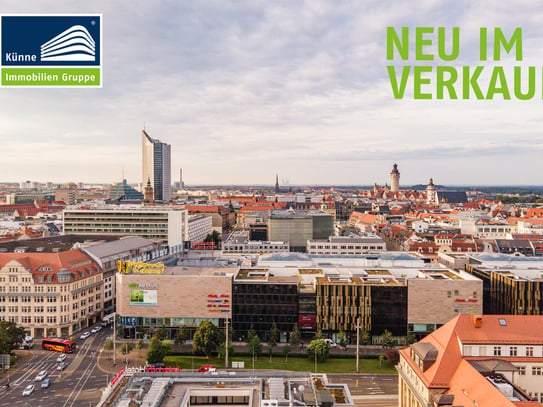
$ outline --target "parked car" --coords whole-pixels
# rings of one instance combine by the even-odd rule
[[[39,374],[35,377],[35,381],[40,381],[44,379],[47,375],[47,371],[45,370],[43,370],[38,373]]]
[[[196,370],[199,372],[212,372],[216,371],[216,368],[212,365],[202,365]]]
[[[331,347],[334,347],[338,345],[331,339],[326,338],[326,339],[323,340]]]
[[[35,386],[33,385],[27,385],[23,391],[22,395],[25,396],[30,396],[34,391],[35,390]]]
[[[56,369],[57,371],[61,371],[65,369],[67,365],[65,362],[61,362],[57,365]]]
[[[101,326],[97,326],[91,329],[91,333],[95,333],[99,332],[102,328]]]
[[[44,379],[41,385],[42,390],[43,389],[47,388],[51,385],[52,381],[50,378],[45,378],[47,379]]]
[[[88,332],[84,332],[80,337],[81,340],[83,340],[91,336],[91,333],[87,331]]]
[[[67,359],[67,355],[65,354],[61,354],[57,357],[56,362],[59,363],[63,362]]]

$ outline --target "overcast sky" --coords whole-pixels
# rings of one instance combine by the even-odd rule
[[[543,137],[542,127],[543,3],[529,0],[507,1],[349,1],[327,0],[287,1],[188,1],[66,1],[2,0],[0,13],[103,13],[103,89],[0,89],[0,181],[117,182],[124,176],[131,183],[141,182],[141,130],[172,146],[172,181],[177,181],[182,166],[185,184],[274,184],[276,172],[281,182],[293,184],[368,184],[388,182],[393,163],[398,162],[402,185],[425,183],[432,177],[437,184],[541,184]],[[394,100],[386,68],[386,26],[427,26],[460,27],[460,57],[454,62],[437,62],[442,65],[478,66],[479,27],[500,27],[509,36],[517,26],[523,28],[523,61],[517,63],[506,57],[499,65],[536,66],[536,97],[531,101],[433,100],[412,100],[412,77],[404,100]],[[409,62],[393,61],[394,66],[417,64],[412,58]],[[514,76],[508,74],[511,89]]]

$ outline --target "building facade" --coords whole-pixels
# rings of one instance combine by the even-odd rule
[[[380,238],[376,236],[361,236],[351,237],[343,236],[339,237],[335,236],[331,236],[326,240],[307,240],[307,253],[311,254],[334,255],[353,255],[370,253],[375,252],[382,252],[386,251],[386,243]]]
[[[145,266],[136,271],[116,273],[118,328],[124,338],[150,338],[155,330],[161,327],[165,327],[169,339],[173,339],[180,326],[188,327],[192,334],[203,320],[208,320],[220,328],[224,327],[226,319],[232,317],[232,276],[237,269],[205,267],[165,267],[162,272],[154,273],[155,268],[149,267],[153,274],[147,273]]]
[[[147,207],[139,205],[104,205],[95,207],[81,206],[67,207],[64,212],[64,219],[63,224],[65,233],[70,234],[102,235],[109,234],[117,236],[140,236],[160,243],[168,247],[181,246],[188,236],[188,215],[186,210],[179,206],[153,206]]]
[[[142,178],[142,185],[146,185],[149,179],[154,191],[154,201],[167,202],[171,200],[171,146],[151,137],[144,129],[142,132],[142,167],[143,171]]]
[[[66,338],[98,321],[103,316],[103,273],[98,264],[81,250],[75,249],[57,253],[0,253],[0,319],[14,322],[23,327],[28,334],[36,338],[51,337],[62,337]]]
[[[541,384],[541,377],[543,370],[543,320],[541,316],[459,315],[420,341],[405,349],[400,350],[400,360],[397,366],[399,385],[399,407],[467,406],[490,407],[541,406],[543,395]]]

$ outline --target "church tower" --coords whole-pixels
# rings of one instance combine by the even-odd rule
[[[153,188],[151,184],[150,178],[148,178],[147,183],[147,184],[144,189],[144,202],[147,203],[154,203],[154,192]]]
[[[398,170],[397,165],[398,164],[394,163],[393,168],[390,175],[390,180],[391,186],[390,191],[394,193],[399,191],[400,172]]]
[[[426,203],[430,205],[436,205],[437,201],[436,196],[436,188],[433,182],[433,179],[431,178],[426,188]]]
[[[279,184],[278,175],[277,173],[276,176],[275,191],[276,194],[280,192]]]

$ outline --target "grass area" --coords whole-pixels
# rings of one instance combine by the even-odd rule
[[[254,363],[254,369],[265,369],[282,370],[314,372],[315,368],[314,361],[304,357],[289,357],[287,363],[282,355],[273,356],[271,363],[268,356],[262,355]],[[164,362],[167,366],[176,367],[178,366],[183,369],[196,369],[202,365],[213,365],[219,369],[224,368],[224,359],[195,356],[166,356]],[[329,358],[326,362],[317,362],[317,373],[356,373],[356,358]],[[360,359],[359,365],[360,369],[360,373],[383,374],[396,374],[394,366],[385,360],[379,366],[379,360],[375,359]],[[245,369],[253,369],[252,358],[248,356],[234,356],[229,361],[241,361],[245,362]]]

